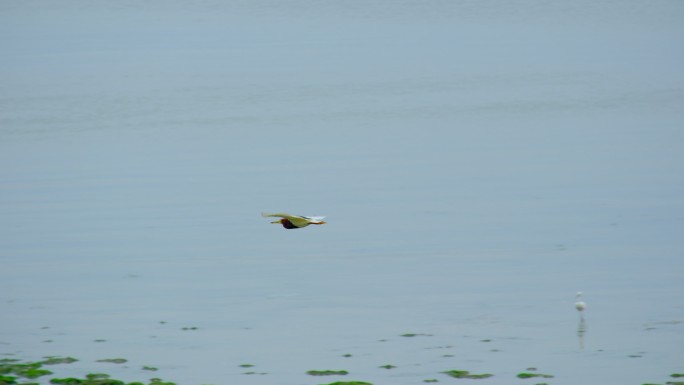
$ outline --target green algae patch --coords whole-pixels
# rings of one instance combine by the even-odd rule
[[[177,385],[173,382],[166,382],[159,378],[153,378],[151,379],[150,380],[150,385]]]
[[[347,375],[349,371],[343,370],[310,370],[306,372],[306,374],[314,376],[320,376],[339,375]]]
[[[426,336],[432,336],[431,334],[419,333],[406,333],[399,336],[404,337],[409,337]]]
[[[42,369],[35,368],[37,369],[29,369],[25,371],[21,374],[21,376],[29,379],[34,379],[43,376],[52,374],[54,373],[48,370]]]
[[[71,377],[66,378],[54,378],[50,380],[50,384],[65,385],[125,385],[125,382],[119,380],[111,379],[98,379],[94,380],[77,378]]]
[[[12,376],[8,376],[0,375],[0,385],[12,385],[17,384],[16,379],[17,381],[17,377]]]
[[[679,378],[684,377],[684,373],[674,373],[670,375],[672,376],[671,377],[675,378]]]
[[[526,372],[522,372],[517,375],[517,378],[523,379],[534,378],[554,378],[554,376],[553,375],[534,373]]]
[[[449,370],[449,371],[442,372],[454,378],[480,379],[483,379],[488,378],[494,376],[491,374],[472,374],[468,371],[464,370]]]
[[[41,377],[52,373],[51,371],[42,369],[42,365],[70,364],[79,360],[71,357],[65,357],[47,356],[43,361],[24,363],[20,363],[19,360],[11,359],[0,359],[0,385],[40,385],[36,383],[30,383],[20,379],[31,379]],[[110,378],[110,374],[100,373],[85,374],[84,378],[70,377],[50,379],[49,383],[59,385],[147,385],[143,382],[127,382],[120,380]],[[173,382],[167,382],[157,378],[149,379],[148,385],[177,385]],[[128,362],[124,359],[106,359],[97,362],[106,362],[121,363]],[[46,383],[44,379],[42,383]]]
[[[47,356],[45,360],[39,362],[42,364],[45,365],[69,364],[79,361],[77,359],[70,357],[69,357]]]
[[[0,375],[7,377],[4,381],[10,383],[11,379],[7,375],[13,375],[24,378],[33,379],[53,373],[49,370],[41,369],[42,364],[40,362],[30,363],[19,363],[15,360],[4,360],[0,365]]]
[[[337,382],[326,384],[320,384],[323,385],[373,385],[372,383],[357,381],[352,381],[348,382]]]
[[[397,367],[396,366],[389,364],[385,365],[379,366],[379,368],[389,369],[393,369]]]
[[[109,359],[101,359],[96,361],[98,362],[111,363],[118,364],[122,364],[127,362],[127,360],[122,358],[113,358]]]
[[[426,379],[424,380],[423,381],[423,382],[428,383],[433,383],[440,382],[436,379]]]
[[[109,375],[100,373],[95,373],[86,375],[85,378],[76,378],[72,377],[64,378],[55,378],[50,381],[51,384],[62,385],[146,385],[142,382],[133,382],[127,383],[121,380],[111,379]],[[166,382],[158,378],[154,378],[149,380],[149,385],[177,385],[172,382]]]

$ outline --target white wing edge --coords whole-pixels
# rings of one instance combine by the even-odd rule
[[[261,213],[262,217],[271,217],[292,218],[301,218],[316,221],[321,221],[327,216],[306,216],[292,215],[285,213],[269,213],[263,212]]]
[[[322,221],[327,216],[305,216],[303,217],[314,221]]]
[[[291,217],[291,215],[286,213],[269,213],[263,212],[261,213],[262,217],[283,217],[281,218]]]

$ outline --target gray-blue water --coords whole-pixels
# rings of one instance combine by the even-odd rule
[[[3,357],[33,360],[52,355],[77,357],[79,362],[54,368],[57,376],[104,372],[129,381],[159,377],[182,384],[317,384],[351,379],[381,384],[419,384],[428,378],[454,382],[441,372],[456,369],[495,374],[482,384],[533,383],[514,376],[530,367],[556,378],[542,380],[554,385],[666,383],[671,373],[684,372],[684,47],[684,2],[678,1],[344,1],[1,1],[0,5],[0,351]],[[329,224],[288,231],[259,216],[262,210],[326,216]],[[348,369],[346,377],[311,378],[306,370]],[[583,325],[574,307],[575,293],[581,290],[588,305]],[[94,361],[119,357],[130,360],[124,366]]]

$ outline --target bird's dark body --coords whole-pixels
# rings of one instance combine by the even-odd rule
[[[280,221],[283,227],[287,229],[298,229],[300,228],[296,226],[286,218],[284,218],[280,220]]]

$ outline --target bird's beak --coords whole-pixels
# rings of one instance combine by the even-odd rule
[[[315,224],[323,225],[321,224],[325,224],[328,222],[322,221],[319,222]]]
[[[274,224],[278,224],[282,223],[278,220],[279,221],[274,221],[270,223]]]

